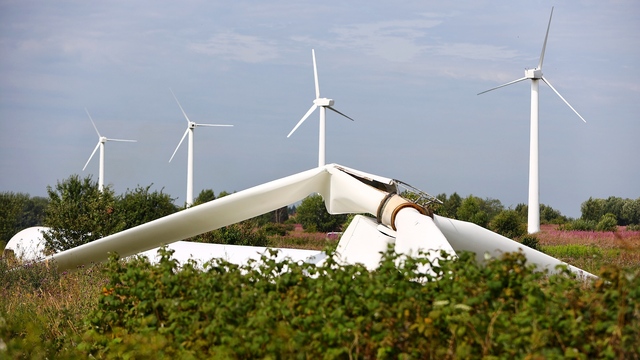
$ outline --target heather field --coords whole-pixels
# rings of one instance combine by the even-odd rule
[[[562,231],[557,229],[557,225],[542,225],[541,232],[537,234],[541,250],[546,253],[585,270],[595,273],[604,265],[614,264],[623,268],[640,269],[640,231],[629,231],[624,227],[618,227],[617,231],[612,232],[590,231]]]

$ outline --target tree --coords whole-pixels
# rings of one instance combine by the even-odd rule
[[[489,219],[488,215],[485,211],[481,209],[481,205],[482,199],[479,198],[472,195],[470,195],[463,200],[460,206],[457,210],[456,214],[458,219],[461,220],[471,222],[483,227],[487,226]]]
[[[311,232],[318,231],[323,232],[340,231],[342,224],[346,221],[347,217],[345,214],[336,215],[332,215],[327,212],[322,196],[317,194],[306,197],[297,208],[297,213],[296,217],[306,231]]]
[[[490,229],[495,232],[511,239],[515,239],[527,234],[526,226],[518,212],[514,210],[503,210],[492,219],[490,223]]]
[[[203,189],[194,200],[193,206],[205,203],[216,199],[214,192],[212,189]]]
[[[460,206],[462,202],[462,198],[455,192],[447,198],[447,195],[444,193],[438,195],[435,197],[444,203],[438,206],[437,206],[434,212],[441,216],[452,218],[457,218],[457,211]]]
[[[116,198],[111,187],[105,187],[102,192],[99,191],[97,182],[91,180],[91,175],[81,180],[78,175],[73,175],[58,184],[53,188],[48,185],[49,204],[45,214],[44,225],[51,229],[43,234],[47,247],[57,252],[69,249],[95,240],[119,231],[123,228],[124,223],[116,210]]]
[[[19,225],[20,229],[28,228],[35,226],[41,226],[44,222],[45,213],[49,202],[47,198],[37,196],[28,198],[24,205],[21,217],[19,221]]]
[[[28,195],[22,193],[2,192],[0,195],[0,241],[7,242],[20,230],[20,218],[22,215],[24,207],[28,199]]]
[[[634,200],[628,199],[626,200],[624,205],[623,205],[621,217],[623,217],[627,224],[640,224],[640,198]]]
[[[589,199],[581,204],[581,219],[587,221],[597,221],[605,214],[604,209],[605,201],[602,199],[595,199],[591,197]]]
[[[158,191],[149,192],[152,185],[145,187],[138,186],[136,189],[132,190],[127,189],[127,192],[121,197],[117,203],[118,214],[123,218],[123,225],[124,229],[130,228],[171,214],[177,211],[177,207],[173,203],[173,199],[167,194],[163,193],[162,189]]]

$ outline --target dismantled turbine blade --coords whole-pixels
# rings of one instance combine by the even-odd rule
[[[170,89],[170,90],[173,96],[180,108],[184,116],[188,123],[190,123],[191,122],[188,117],[187,115],[183,109],[177,98],[173,92],[171,88]]]
[[[477,94],[478,95],[491,91],[507,86],[524,80],[527,80],[527,77],[524,77],[519,79],[503,84],[498,86],[484,91]]]
[[[291,136],[296,130],[310,115],[317,107],[317,105],[313,104],[307,112],[302,118],[291,131],[287,136],[287,138]]]
[[[315,53],[314,49],[312,49],[313,66],[314,70],[315,89],[316,95],[316,99],[320,98],[319,84],[318,77],[316,62]]]
[[[551,13],[545,38],[543,45],[539,62],[537,69],[541,69],[543,64],[544,56],[547,43],[548,36],[552,18],[553,12],[553,6],[551,12]]]
[[[92,119],[91,115],[89,113],[87,108],[85,108],[85,110],[95,130],[99,137],[101,137],[101,136],[93,120]]]
[[[341,112],[330,106],[327,106],[325,107],[347,118],[352,121],[354,121],[354,119],[348,116]]]
[[[175,155],[177,151],[181,145],[187,135],[189,131],[189,128],[187,128],[184,134],[175,150],[170,159],[169,162],[171,162],[171,161]]]
[[[559,96],[571,110],[573,110],[576,114],[582,121],[586,123],[586,120],[572,107],[569,103],[550,83],[546,78],[542,77],[542,80]]]
[[[93,151],[88,160],[83,168],[83,172],[84,171],[91,160],[93,156],[98,149],[100,145],[100,141],[99,141]]]

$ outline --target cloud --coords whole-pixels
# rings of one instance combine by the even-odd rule
[[[503,46],[498,46],[482,44],[460,43],[450,43],[437,46],[434,49],[435,54],[445,56],[456,57],[475,60],[499,60],[512,59],[518,57],[519,55],[518,51],[509,49]]]
[[[443,21],[431,19],[424,19],[422,20],[401,20],[359,24],[334,28],[330,31],[337,35],[336,42],[337,46],[342,46],[351,48],[356,47],[363,49],[366,53],[378,56],[389,61],[400,62],[409,62],[414,59],[428,47],[420,44],[420,39],[426,36],[426,29],[432,28],[440,24]]]
[[[197,53],[208,55],[221,57],[232,60],[250,63],[259,63],[278,58],[279,56],[276,45],[271,41],[267,41],[258,37],[229,32],[213,35],[209,40],[202,42],[195,42],[188,45],[188,49]]]

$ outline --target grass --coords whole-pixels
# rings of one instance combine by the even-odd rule
[[[598,271],[603,265],[616,265],[623,268],[634,269],[640,269],[640,231],[629,231],[622,227],[614,232],[582,231],[558,231],[556,225],[543,225],[540,232],[536,236],[540,243],[541,250],[546,253],[568,263],[593,273]]]

